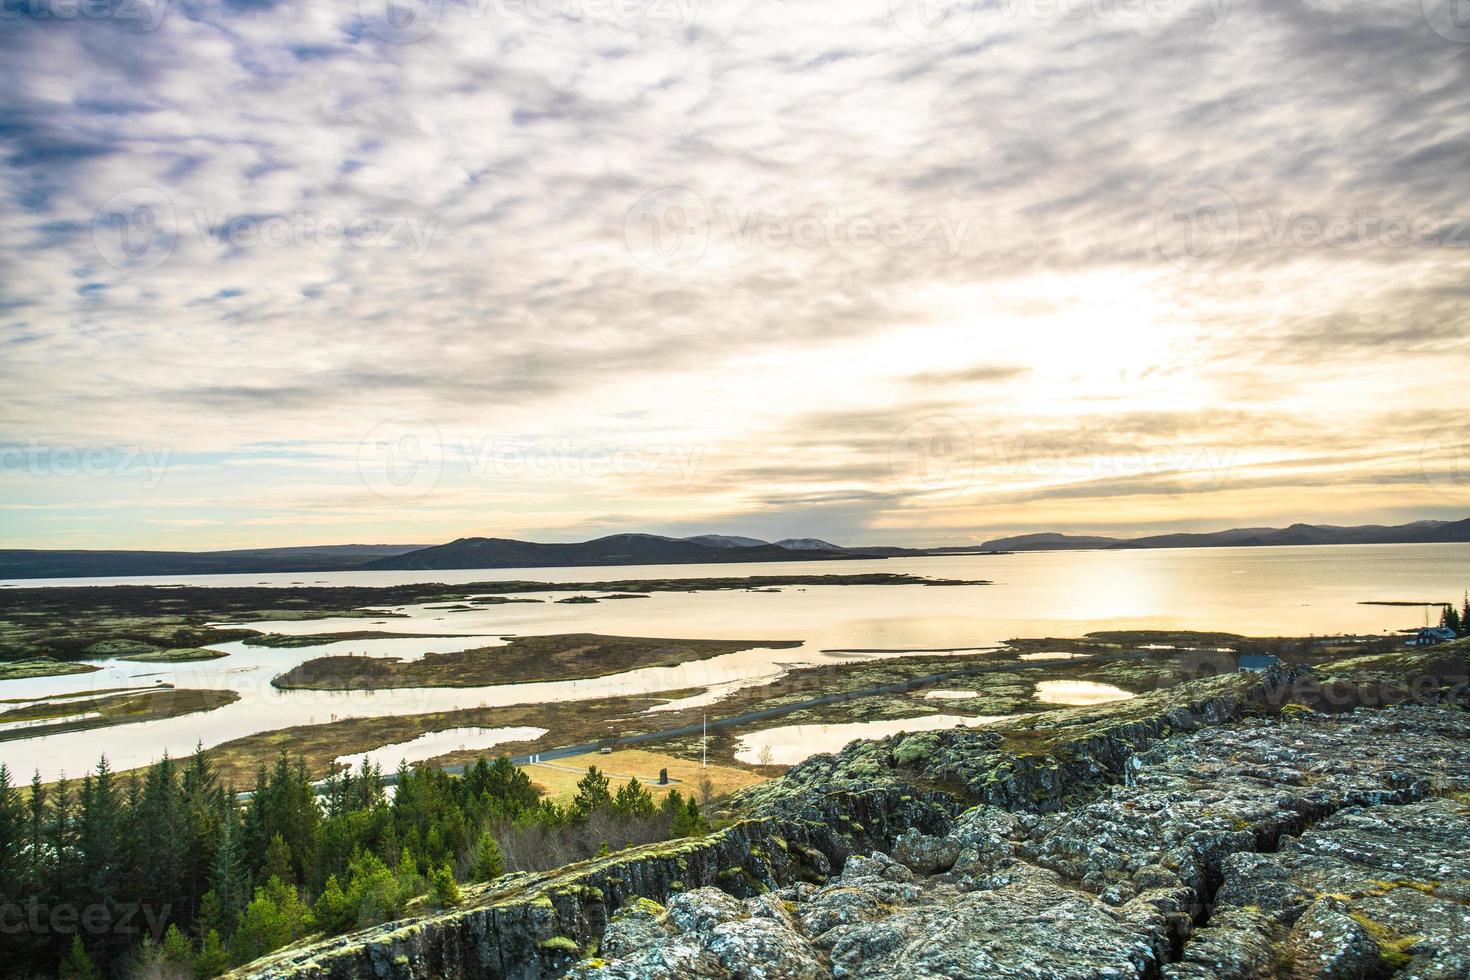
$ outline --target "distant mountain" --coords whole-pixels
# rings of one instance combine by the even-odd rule
[[[1119,543],[1120,539],[1094,536],[1077,536],[1058,533],[1035,533],[996,539],[984,543],[981,548],[987,550],[1027,551],[1105,548]]]
[[[682,539],[684,540],[712,547],[753,547],[767,545],[769,542],[753,538],[733,535],[705,534]]]
[[[852,553],[830,546],[830,550],[813,548],[797,551],[766,543],[720,547],[692,541],[647,534],[618,534],[580,543],[546,544],[499,538],[464,538],[442,545],[373,561],[364,568],[408,570],[471,568],[519,568],[657,564],[675,564],[839,559],[871,557],[862,553]]]
[[[775,546],[794,551],[820,551],[837,552],[851,550],[816,538],[788,538],[774,542]]]
[[[1298,523],[1285,528],[1239,528],[1203,533],[1173,533],[1129,539],[1044,533],[996,539],[981,545],[985,549],[1020,551],[1075,549],[1132,549],[1312,545],[1470,542],[1470,518],[1459,521],[1420,521],[1394,526],[1373,525],[1353,526],[1314,525]]]
[[[0,550],[0,578],[60,578],[106,576],[144,576],[243,573],[282,573],[351,570],[377,559],[419,550],[425,545],[335,545],[197,552],[141,551],[122,550],[100,551],[61,551],[18,549]]]
[[[1045,532],[993,539],[975,547],[907,548],[891,546],[842,546],[818,538],[789,538],[774,542],[736,535],[707,534],[684,538],[634,533],[613,535],[579,543],[549,544],[502,538],[464,538],[441,545],[342,545],[233,550],[208,552],[0,550],[0,579],[291,573],[305,574],[363,569],[421,570],[518,568],[835,560],[1073,549],[1120,549],[1399,543],[1470,542],[1470,519],[1458,521],[1419,521],[1404,525],[1344,527],[1298,523],[1286,528],[1238,528],[1214,532],[1165,534],[1130,539]]]

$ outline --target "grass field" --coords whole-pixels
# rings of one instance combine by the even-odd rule
[[[522,767],[546,796],[563,802],[575,796],[577,782],[592,765],[608,776],[614,788],[635,777],[658,799],[670,789],[698,796],[701,777],[707,775],[712,783],[711,793],[715,797],[721,797],[750,785],[766,781],[766,777],[754,772],[729,766],[712,764],[702,769],[699,762],[670,755],[638,749],[622,749],[609,754],[593,753]],[[666,768],[671,780],[679,781],[666,787],[657,786],[659,771]]]

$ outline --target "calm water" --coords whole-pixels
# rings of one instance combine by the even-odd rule
[[[343,718],[664,692],[697,687],[711,690],[663,707],[710,705],[733,690],[778,677],[793,666],[898,654],[917,649],[989,647],[1014,636],[1076,636],[1090,630],[1154,628],[1216,630],[1261,635],[1383,632],[1422,624],[1422,609],[1358,605],[1365,600],[1455,600],[1470,582],[1470,544],[1039,553],[843,562],[426,572],[376,572],[26,581],[14,585],[185,584],[208,586],[267,584],[381,585],[430,581],[454,583],[519,579],[567,583],[599,579],[903,572],[933,577],[994,580],[995,585],[941,588],[924,586],[783,588],[780,592],[656,593],[648,598],[585,604],[509,604],[456,612],[410,605],[378,626],[361,619],[273,622],[259,627],[281,633],[307,634],[366,629],[482,635],[468,639],[394,639],[281,650],[219,644],[231,656],[209,662],[169,665],[101,661],[102,670],[87,675],[0,682],[0,699],[51,697],[113,687],[170,684],[236,690],[243,700],[212,712],[151,723],[0,743],[0,759],[21,775],[39,767],[44,778],[83,771],[105,750],[116,769],[141,765],[167,750],[175,755],[258,731]],[[352,692],[280,692],[268,684],[279,672],[326,652],[405,656],[500,643],[500,637],[565,632],[704,638],[805,641],[799,649],[755,649],[675,668],[652,668],[594,680],[459,689]],[[550,601],[576,592],[541,595]]]

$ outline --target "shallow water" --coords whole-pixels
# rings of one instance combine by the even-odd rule
[[[432,758],[452,752],[470,749],[486,749],[505,743],[534,740],[546,734],[546,729],[531,727],[462,727],[427,733],[403,742],[390,744],[364,753],[338,757],[336,763],[350,765],[359,772],[370,761],[386,773],[396,770],[401,761],[412,763]]]
[[[740,747],[734,755],[736,760],[750,764],[768,764],[761,756],[769,749],[769,765],[793,765],[819,753],[837,752],[853,740],[879,738],[904,732],[918,732],[942,730],[961,726],[970,727],[1002,720],[1008,716],[963,716],[940,714],[906,719],[830,724],[811,724],[779,726],[743,735],[737,739]]]
[[[914,586],[783,587],[778,591],[661,592],[644,599],[583,604],[535,603],[490,605],[463,612],[409,605],[382,619],[345,618],[251,624],[262,630],[297,635],[370,629],[445,634],[443,639],[393,638],[280,649],[215,644],[230,657],[193,663],[143,664],[107,659],[95,673],[0,682],[0,698],[39,698],[158,683],[238,691],[242,700],[206,714],[0,743],[0,757],[16,774],[79,775],[105,750],[114,768],[129,768],[155,760],[166,750],[175,756],[259,731],[340,719],[698,689],[702,691],[650,710],[713,705],[733,690],[776,679],[794,665],[849,663],[931,649],[988,647],[1015,636],[1072,636],[1103,629],[1196,629],[1268,635],[1383,631],[1421,625],[1421,608],[1358,605],[1364,600],[1453,600],[1470,581],[1470,544],[1069,552],[831,562],[412,572],[368,572],[121,579],[114,581],[217,586],[305,581],[344,585],[513,580],[565,582],[646,577],[679,578],[882,572],[995,581],[991,586],[943,587]],[[695,638],[805,641],[800,648],[749,650],[671,668],[649,668],[599,679],[461,689],[415,689],[357,692],[277,691],[269,679],[307,659],[343,652],[404,657],[501,644],[504,637],[568,632]],[[105,579],[12,582],[16,585],[101,585]],[[578,589],[535,595],[548,601],[587,591]]]
[[[1037,687],[1036,700],[1045,703],[1068,706],[1085,706],[1106,703],[1133,698],[1136,694],[1112,685],[1087,681],[1055,680],[1038,682]]]

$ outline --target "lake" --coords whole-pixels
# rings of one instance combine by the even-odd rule
[[[712,691],[676,702],[678,707],[717,703],[729,691],[777,678],[791,667],[946,648],[986,648],[1013,637],[1074,636],[1103,629],[1194,629],[1261,635],[1374,634],[1423,624],[1422,608],[1360,605],[1365,601],[1457,601],[1470,580],[1470,544],[1047,552],[831,562],[336,573],[14,581],[0,585],[65,587],[119,584],[226,586],[315,584],[346,585],[521,580],[572,583],[596,579],[683,578],[904,571],[937,578],[992,579],[993,585],[960,587],[888,586],[783,588],[779,591],[663,592],[644,598],[581,604],[554,603],[581,590],[537,594],[545,603],[490,605],[463,612],[409,605],[379,625],[348,618],[251,624],[276,633],[310,634],[363,629],[481,635],[467,639],[386,639],[279,650],[217,643],[230,657],[192,664],[145,664],[106,660],[98,673],[0,682],[0,699],[37,698],[156,683],[236,690],[243,700],[206,714],[0,743],[0,757],[21,780],[39,768],[44,778],[81,774],[105,750],[115,769],[146,764],[166,750],[177,756],[258,731],[345,718],[524,703],[541,703],[707,687]],[[804,641],[799,649],[753,649],[671,668],[649,668],[597,679],[462,689],[420,689],[359,692],[277,691],[271,677],[326,652],[405,656],[498,643],[501,637],[569,632],[696,638]]]

